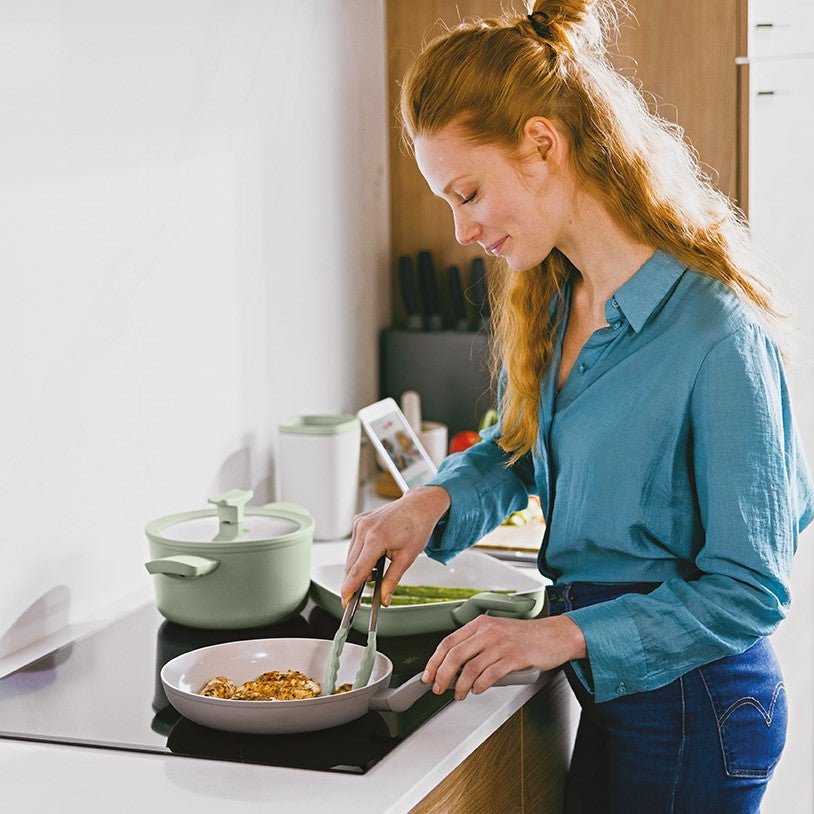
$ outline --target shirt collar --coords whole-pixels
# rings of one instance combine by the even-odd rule
[[[639,269],[636,273],[619,288],[605,304],[605,316],[609,323],[617,321],[621,312],[634,330],[638,333],[681,276],[686,267],[670,254],[662,250],[658,249]]]

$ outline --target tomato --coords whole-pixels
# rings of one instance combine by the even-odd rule
[[[477,431],[470,430],[467,430],[456,433],[451,440],[449,450],[450,454],[461,452],[477,443],[481,440],[480,436]]]

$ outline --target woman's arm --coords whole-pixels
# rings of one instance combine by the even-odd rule
[[[436,476],[428,483],[443,487],[451,498],[449,513],[433,532],[426,546],[426,554],[444,564],[495,528],[512,513],[527,508],[529,495],[536,491],[532,458],[528,453],[513,467],[505,467],[508,456],[497,443],[500,436],[499,424],[481,432],[481,441],[463,452],[454,454],[444,460]]]
[[[585,634],[590,669],[577,669],[598,702],[665,685],[690,670],[717,659],[744,651],[761,637],[771,634],[788,611],[791,563],[799,533],[812,517],[812,486],[793,419],[778,349],[758,326],[752,324],[730,335],[711,348],[699,370],[690,400],[691,448],[688,453],[704,535],[694,560],[700,576],[694,580],[670,579],[648,595],[625,595],[610,602],[566,612]]]

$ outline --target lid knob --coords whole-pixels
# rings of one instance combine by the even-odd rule
[[[252,490],[233,489],[219,495],[209,498],[209,502],[217,507],[219,522],[219,532],[213,541],[231,541],[236,539],[242,531],[245,506],[254,494]]]

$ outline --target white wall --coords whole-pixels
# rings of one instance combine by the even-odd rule
[[[389,316],[386,65],[383,0],[112,0],[3,0],[0,7],[0,263],[3,284],[0,359],[2,377],[0,483],[3,531],[0,541],[0,656],[22,645],[44,625],[80,618],[148,584],[144,524],[160,515],[204,506],[209,495],[230,487],[254,488],[256,504],[271,499],[276,422],[290,415],[310,411],[352,411],[377,396],[377,331]]]

